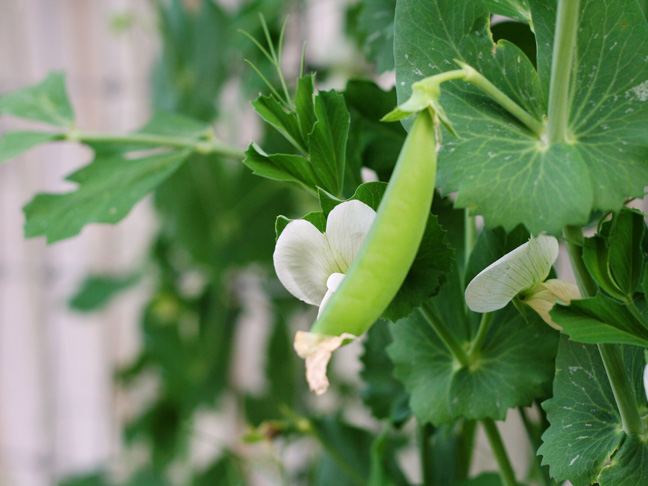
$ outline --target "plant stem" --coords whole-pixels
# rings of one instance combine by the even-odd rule
[[[541,137],[545,131],[543,124],[521,107],[480,73],[475,69],[464,63],[460,63],[466,73],[464,80],[474,85],[483,91],[515,117],[527,126],[536,136]]]
[[[608,377],[622,420],[624,431],[630,435],[643,433],[644,428],[629,381],[625,372],[622,359],[617,346],[613,344],[606,344],[600,343],[598,346]]]
[[[197,140],[189,138],[163,136],[146,134],[133,133],[120,135],[116,134],[106,134],[74,131],[64,135],[66,140],[82,142],[87,144],[100,143],[139,144],[146,146],[170,147],[175,148],[191,148],[195,153],[206,154],[216,154],[240,160],[244,158],[244,152],[237,148],[215,140]]]
[[[483,343],[490,328],[494,314],[493,312],[483,313],[477,333],[470,347],[468,354],[471,361],[472,361],[476,358],[476,354],[481,350]]]
[[[423,486],[433,486],[433,469],[430,460],[430,442],[431,434],[434,430],[431,424],[420,424],[419,427],[420,455],[421,467]]]
[[[614,344],[606,344],[600,343],[598,347],[615,399],[623,424],[624,431],[628,434],[635,434],[642,433],[644,429],[631,386],[625,371],[618,347]],[[564,230],[571,262],[581,293],[583,297],[591,297],[595,295],[597,288],[596,284],[588,273],[582,258],[582,242],[583,238],[581,230],[575,227],[567,226]]]
[[[465,207],[464,212],[464,269],[468,267],[470,256],[476,240],[476,236],[475,217],[470,215],[469,209]]]
[[[494,421],[490,418],[486,418],[482,422],[483,427],[500,470],[503,482],[505,486],[517,486],[517,482],[515,476],[510,460],[506,451],[500,434]]]
[[[534,429],[534,425],[529,418],[523,407],[517,407],[522,421],[530,444],[533,450],[533,467],[537,470],[545,485],[546,486],[554,486],[555,484],[550,477],[548,467],[543,467],[537,452],[542,443],[541,439]]]
[[[563,230],[564,235],[572,268],[581,294],[583,298],[596,295],[597,290],[597,285],[588,272],[582,257],[583,234],[580,228],[573,226],[566,226]]]
[[[419,308],[422,315],[430,325],[447,347],[462,366],[467,366],[470,364],[470,360],[464,349],[453,335],[449,332],[445,326],[439,319],[430,304],[426,302]]]
[[[567,131],[569,108],[570,79],[573,68],[574,52],[576,48],[578,20],[580,5],[580,0],[558,0],[558,6],[555,36],[553,51],[549,98],[548,113],[547,143],[565,142],[568,137]]]

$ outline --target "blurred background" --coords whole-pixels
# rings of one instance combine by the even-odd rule
[[[61,143],[42,146],[0,167],[0,486],[87,485],[199,485],[348,484],[335,461],[316,455],[339,437],[367,443],[365,429],[376,433],[381,412],[375,401],[358,402],[361,347],[344,348],[333,364],[335,383],[330,393],[317,401],[305,389],[301,362],[293,356],[291,343],[295,328],[307,326],[314,314],[283,292],[273,278],[271,265],[275,215],[299,216],[309,208],[302,195],[272,182],[251,176],[239,163],[196,156],[117,226],[91,225],[80,236],[47,247],[43,238],[24,240],[22,207],[38,192],[63,192],[75,186],[63,177],[92,160],[92,152],[74,144]],[[283,143],[264,131],[248,104],[265,86],[243,59],[250,59],[269,77],[272,69],[239,28],[261,39],[260,13],[264,15],[274,41],[288,14],[283,65],[289,83],[297,76],[304,41],[307,71],[318,71],[318,87],[343,89],[349,77],[373,77],[383,89],[393,86],[393,71],[376,55],[365,26],[381,19],[362,16],[360,2],[337,0],[221,0],[1,0],[0,5],[0,95],[43,80],[50,71],[64,71],[79,128],[105,133],[124,133],[145,124],[154,110],[169,111],[212,123],[220,138],[244,149],[253,138],[273,147]],[[400,442],[398,458],[413,481],[418,479],[415,452]],[[529,447],[508,442],[509,452],[522,470],[529,461]],[[481,440],[474,468],[488,468],[489,449]],[[329,414],[311,419],[309,435],[300,429],[301,417],[314,411]],[[0,133],[29,125],[13,119],[1,118]],[[504,428],[520,427],[515,415]],[[377,2],[393,10],[394,1]]]

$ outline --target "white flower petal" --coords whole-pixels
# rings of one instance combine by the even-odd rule
[[[321,302],[318,313],[318,318],[327,303],[330,299],[333,294],[338,288],[344,278],[345,274],[339,273],[333,273],[328,279],[326,284],[328,289],[324,297]]]
[[[306,378],[310,389],[318,395],[325,393],[329,386],[329,382],[327,376],[327,367],[333,352],[341,346],[355,339],[357,337],[346,332],[340,336],[330,336],[313,333],[298,331],[295,337],[294,348],[299,356],[305,360],[306,370]]]
[[[290,222],[284,229],[277,241],[273,257],[275,270],[279,279],[286,289],[297,298],[313,305],[319,305],[327,292],[326,282],[331,274],[340,271],[331,251],[330,245],[325,235],[320,232],[314,225],[305,220],[296,220]]]
[[[648,401],[648,365],[646,365],[644,369],[643,378],[644,389],[646,394],[647,399]]]
[[[473,311],[482,313],[489,312],[505,307],[518,293],[531,288],[545,279],[548,275],[553,264],[557,258],[559,247],[558,242],[554,236],[541,235],[522,245],[495,262],[478,274],[469,284],[465,293],[465,299],[468,306]]]
[[[352,200],[337,205],[329,214],[327,219],[326,236],[331,246],[331,249],[340,268],[340,273],[346,273],[359,252],[363,242],[368,233],[377,213],[370,207],[361,201]]]
[[[553,321],[549,313],[553,308],[557,301],[565,305],[569,305],[572,299],[580,299],[581,297],[578,287],[575,283],[558,279],[550,279],[545,282],[541,282],[524,295],[522,302],[535,310],[542,318],[546,323],[558,330],[563,329]]]

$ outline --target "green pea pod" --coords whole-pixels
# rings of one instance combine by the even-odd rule
[[[426,227],[434,192],[437,166],[434,121],[428,109],[419,112],[402,148],[388,187],[379,206],[376,217],[360,251],[340,285],[311,328],[312,333],[335,336],[347,333],[359,336],[371,327],[380,317],[399,290],[415,258]]]

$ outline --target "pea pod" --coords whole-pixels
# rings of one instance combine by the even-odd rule
[[[376,217],[360,251],[337,290],[326,305],[311,329],[312,333],[333,336],[349,333],[359,337],[380,317],[400,288],[416,256],[427,222],[434,192],[437,165],[434,121],[428,109],[418,113],[402,148],[388,187],[379,206]]]

